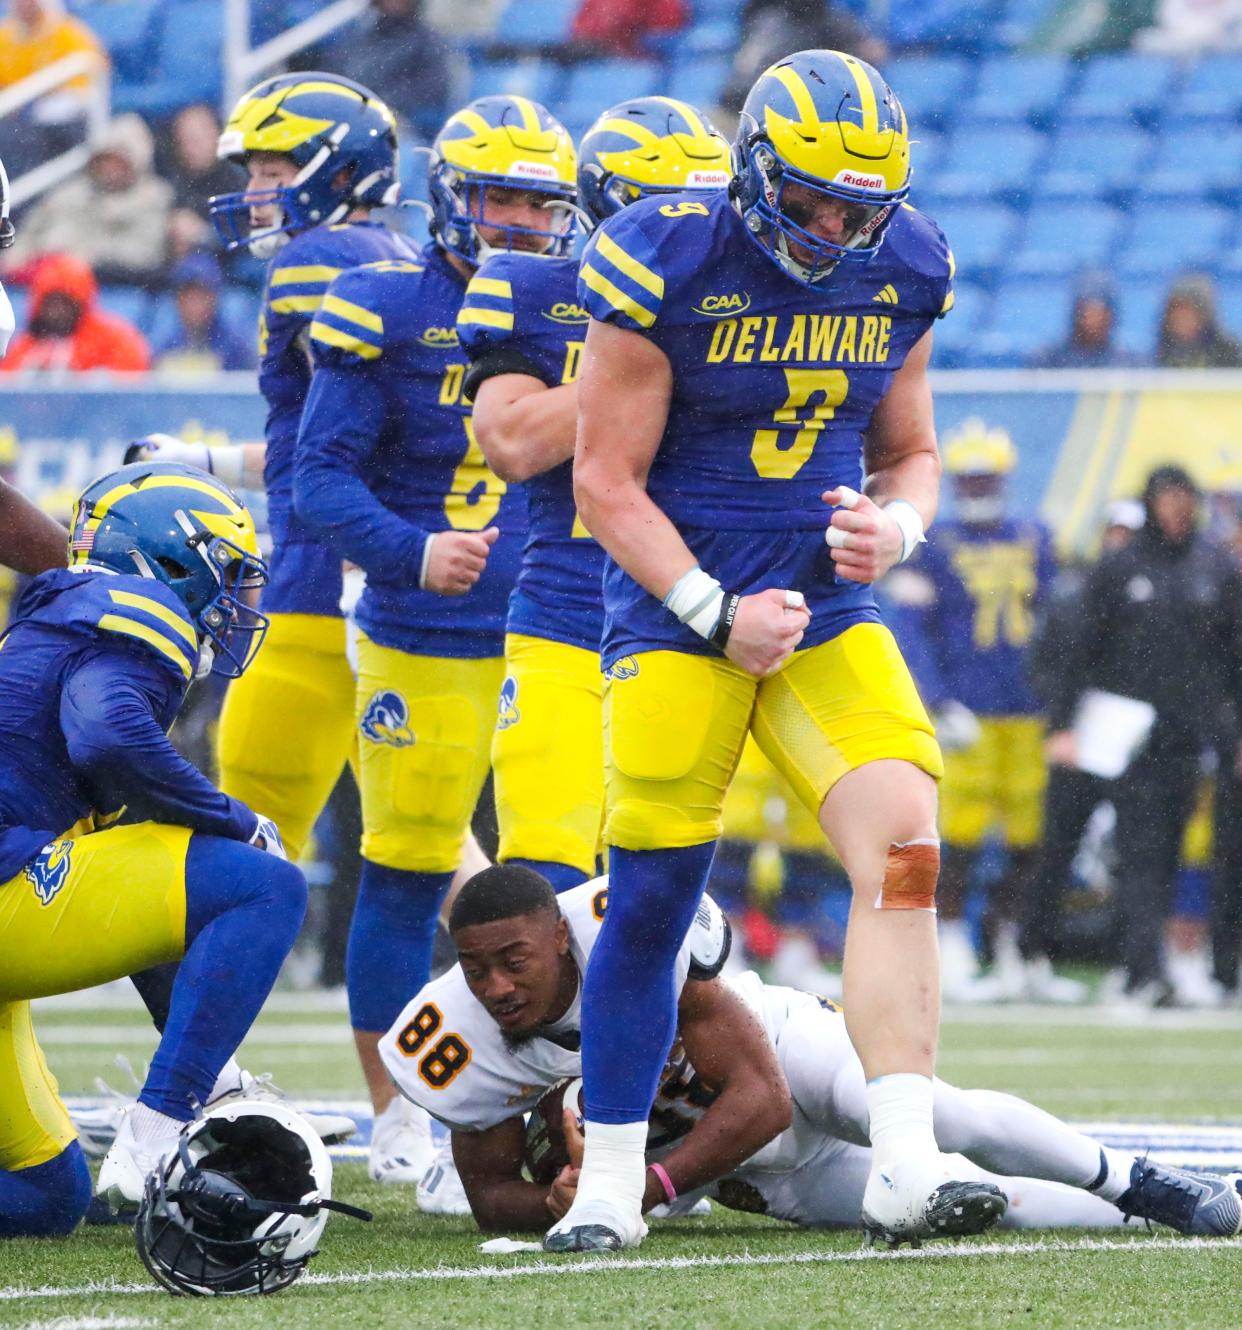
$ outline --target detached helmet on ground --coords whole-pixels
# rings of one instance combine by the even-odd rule
[[[541,105],[516,94],[481,97],[451,116],[436,137],[430,151],[429,184],[432,235],[441,247],[472,265],[479,265],[493,251],[521,247],[513,242],[520,236],[535,237],[544,255],[562,257],[572,246],[576,230],[576,156],[571,138],[562,124]],[[545,196],[549,223],[543,229],[498,223],[486,215],[486,194],[489,187],[526,191]],[[491,246],[478,232],[479,225],[501,230],[503,243]]]
[[[267,618],[245,602],[245,593],[256,591],[267,582],[267,568],[259,554],[253,519],[244,504],[230,489],[210,474],[180,463],[142,462],[122,467],[94,482],[77,501],[70,530],[70,567],[100,568],[161,581],[181,600],[197,630],[201,653],[199,670],[235,678],[245,670],[259,648],[268,625]]]
[[[813,287],[825,281],[838,263],[867,261],[880,246],[893,213],[908,195],[910,179],[908,121],[897,97],[872,66],[845,52],[809,49],[775,63],[760,76],[745,100],[733,149],[733,194],[749,234],[771,259],[797,281]],[[790,184],[847,205],[845,236],[839,243],[818,237],[801,223],[808,220],[803,206],[786,196]],[[807,257],[795,256],[791,247],[798,247]]]
[[[330,1209],[369,1221],[369,1212],[331,1200],[332,1164],[322,1141],[301,1116],[283,1105],[245,1101],[216,1108],[183,1130],[175,1150],[148,1179],[134,1227],[139,1256],[155,1280],[173,1294],[204,1295],[268,1294],[285,1288],[298,1279],[316,1250]]]
[[[227,250],[248,246],[257,257],[269,258],[296,232],[342,221],[354,208],[395,205],[400,194],[396,121],[389,107],[365,86],[335,75],[315,72],[281,75],[260,82],[239,99],[219,139],[218,157],[244,167],[251,152],[270,152],[289,156],[299,169],[293,184],[282,188],[237,192],[213,197],[209,202],[212,218]],[[269,205],[281,210],[275,224],[253,232],[250,225],[250,209]]]
[[[729,146],[705,115],[687,103],[659,95],[625,100],[605,111],[585,134],[579,146],[577,179],[580,205],[596,225],[637,199],[659,194],[726,188],[730,179]]]

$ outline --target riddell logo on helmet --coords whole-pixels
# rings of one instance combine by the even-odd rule
[[[690,188],[701,188],[724,187],[729,183],[729,174],[722,170],[695,170],[688,173],[685,184]]]
[[[558,178],[555,168],[549,164],[526,161],[515,161],[506,174],[517,177],[556,182]]]
[[[882,175],[865,174],[849,170],[842,170],[835,178],[835,182],[860,188],[877,189],[883,189],[887,183]]]

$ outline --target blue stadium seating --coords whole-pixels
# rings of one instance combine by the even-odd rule
[[[660,91],[661,69],[655,62],[622,59],[583,62],[573,68],[554,110],[577,139],[603,109],[622,99],[647,95]]]
[[[125,4],[112,0],[79,0],[71,10],[89,26],[107,49],[117,78],[128,81],[142,81],[151,66],[160,32],[158,18],[159,0],[126,0]]]
[[[580,0],[511,0],[500,17],[495,36],[498,41],[516,45],[549,46],[561,43],[568,38],[573,17],[580,5]]]
[[[971,119],[977,121],[1046,123],[1059,105],[1070,78],[1070,65],[1065,59],[1054,55],[1014,56],[994,55],[981,63],[978,83],[970,110]]]
[[[220,51],[223,34],[223,9],[220,0],[163,0],[159,7],[162,25],[155,62],[155,78],[139,83],[114,87],[114,103],[119,110],[132,110],[157,118],[166,117],[184,104],[200,101],[218,103],[222,94],[222,70],[218,56],[207,56]]]
[[[730,73],[730,62],[724,57],[702,56],[691,62],[674,64],[668,84],[668,92],[670,96],[686,101],[707,112],[715,105]]]
[[[956,260],[958,274],[966,281],[989,285],[1006,259],[1019,224],[1015,211],[999,205],[958,203],[941,206],[933,215],[947,236]]]
[[[1161,138],[1150,168],[1141,181],[1142,192],[1148,195],[1191,200],[1202,195],[1219,195],[1224,202],[1236,202],[1236,193],[1242,186],[1242,127],[1214,122],[1201,122],[1196,125],[1170,127]]]
[[[1024,239],[1007,268],[1014,276],[1041,277],[1064,277],[1086,268],[1107,267],[1115,257],[1113,246],[1122,228],[1123,218],[1117,210],[1101,205],[1085,207],[1077,203],[1043,202],[1034,204],[1027,215]]]
[[[1227,252],[1226,243],[1236,227],[1236,216],[1231,210],[1206,204],[1189,207],[1185,213],[1175,211],[1169,201],[1143,203],[1133,213],[1125,242],[1118,251],[1118,270],[1128,276],[1156,276],[1173,274],[1187,267],[1213,266],[1219,256]]]
[[[996,36],[999,46],[1017,49],[1026,44],[1061,0],[1006,0],[996,21]]]
[[[563,71],[551,63],[531,58],[521,60],[498,62],[476,62],[471,71],[470,98],[506,93],[525,96],[549,106],[555,101],[564,80]]]
[[[1221,323],[1236,336],[1242,329],[1242,275],[1227,277],[1221,280],[1218,287],[1218,312]]]
[[[1138,171],[1152,156],[1152,138],[1140,129],[1127,125],[1110,125],[1103,129],[1074,123],[1053,139],[1037,183],[1040,198],[1076,198],[1095,200],[1131,194],[1138,182]]]
[[[985,326],[991,314],[992,298],[986,290],[969,282],[960,282],[955,285],[955,304],[949,315],[935,325],[934,338],[933,365],[938,368],[957,368],[970,365],[975,358],[980,330]]]
[[[1190,71],[1184,86],[1174,99],[1171,108],[1171,117],[1174,123],[1189,118],[1236,118],[1242,115],[1242,56],[1236,55],[1206,56]]]
[[[671,62],[674,75],[680,63],[693,61],[703,55],[729,57],[735,49],[738,41],[738,27],[735,16],[732,20],[724,19],[715,19],[697,23],[687,31],[678,46],[674,58]]]
[[[920,56],[916,57],[897,57],[888,61],[881,73],[900,99],[906,112],[912,133],[916,136],[921,130],[943,127],[951,118],[951,110],[962,105],[973,83],[973,66],[966,58],[949,56]]]
[[[975,340],[975,363],[1012,363],[1024,361],[1036,352],[1063,340],[1067,334],[1072,299],[1069,285],[1022,279],[1003,283],[994,296],[988,321]]]
[[[933,180],[938,169],[943,160],[947,147],[946,136],[933,132],[920,132],[913,138],[911,146],[911,161],[912,179],[920,183]]]
[[[1132,353],[1151,363],[1154,359],[1158,324],[1170,282],[1168,278],[1127,278],[1121,288],[1116,321],[1116,337],[1119,343]]]
[[[1098,123],[1111,120],[1129,120],[1146,123],[1157,120],[1178,74],[1178,65],[1173,60],[1160,56],[1120,53],[1097,56],[1087,63],[1077,89],[1057,112],[1066,119]]]
[[[930,183],[935,194],[955,198],[1009,198],[1024,195],[1030,188],[1037,164],[1044,155],[1046,144],[1045,137],[1033,129],[1023,126],[972,126],[958,130],[953,137],[940,168]]]

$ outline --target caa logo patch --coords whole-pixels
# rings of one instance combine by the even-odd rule
[[[30,864],[26,865],[23,872],[33,886],[42,906],[47,906],[63,888],[69,875],[73,842],[68,840],[50,842]]]
[[[609,678],[620,681],[636,677],[640,672],[638,662],[632,654],[620,658],[611,665],[606,672]]]
[[[557,302],[548,310],[543,311],[544,317],[562,324],[577,324],[586,323],[589,319],[589,313],[581,306],[573,303],[563,302]]]
[[[499,697],[498,719],[497,730],[505,730],[518,722],[521,717],[517,706],[518,684],[515,678],[509,676],[504,680]]]
[[[751,298],[747,292],[735,293],[723,295],[708,295],[698,304],[693,307],[694,312],[710,317],[724,317],[742,313],[751,306]]]
[[[439,349],[458,346],[458,335],[455,328],[441,327],[432,326],[424,329],[417,340],[424,345],[434,349]]]
[[[386,744],[396,747],[411,746],[416,740],[409,726],[409,711],[405,699],[396,690],[382,690],[376,692],[369,702],[360,724],[361,733],[371,742]]]

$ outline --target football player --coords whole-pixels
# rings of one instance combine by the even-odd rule
[[[541,1102],[550,1089],[582,1073],[580,982],[606,917],[608,882],[603,877],[557,896],[537,875],[517,865],[499,865],[471,879],[454,903],[449,925],[460,963],[416,995],[381,1042],[384,1059],[402,1091],[450,1126],[457,1165],[476,1219],[482,1229],[538,1229],[565,1212],[576,1191],[577,1169],[549,1167],[562,1126],[554,1117],[543,1131]],[[681,1209],[704,1191],[726,1204],[809,1226],[855,1227],[871,1165],[865,1077],[838,1007],[810,993],[764,984],[751,972],[730,981],[719,977],[728,953],[729,929],[710,898],[705,895],[676,954],[677,1028],[647,1128],[643,1210],[674,1203]],[[934,1085],[934,1126],[940,1144],[992,1172],[1014,1201],[1001,1222],[1008,1228],[1114,1227],[1132,1215],[1171,1225],[1183,1233],[1234,1235],[1242,1226],[1241,1177],[1183,1173],[1109,1149],[1019,1098],[986,1090],[960,1090],[937,1079]],[[567,1104],[566,1133],[577,1136],[577,1104]],[[536,1143],[550,1154],[541,1165],[529,1146]],[[523,1178],[524,1161],[540,1179]]]
[[[132,465],[96,481],[78,500],[70,535],[70,567],[42,572],[25,589],[0,653],[0,969],[0,1235],[68,1233],[86,1210],[91,1184],[81,1149],[32,1030],[29,999],[79,989],[179,959],[170,1012],[138,1103],[127,1115],[99,1174],[98,1189],[113,1205],[136,1206],[147,1174],[204,1101],[268,995],[303,918],[307,890],[272,821],[215,788],[174,750],[166,735],[192,679],[209,671],[235,678],[245,670],[262,640],[267,620],[246,603],[266,578],[249,512],[221,482],[181,464]],[[136,823],[112,826],[125,810]]]
[[[1004,1211],[1003,1192],[962,1173],[937,1147],[932,1122],[938,983],[934,904],[939,862],[935,786],[942,764],[930,722],[889,631],[880,623],[870,584],[919,545],[936,506],[939,465],[927,371],[933,323],[953,305],[953,258],[938,227],[905,203],[910,177],[908,124],[897,98],[872,67],[837,51],[803,51],[760,75],[741,112],[729,191],[632,204],[595,231],[580,265],[579,297],[590,314],[580,384],[574,491],[583,522],[610,555],[605,574],[607,828],[614,903],[583,985],[586,1155],[575,1205],[545,1238],[549,1251],[611,1249],[641,1242],[645,1123],[674,1025],[670,971],[709,870],[725,792],[748,731],[819,819],[854,886],[843,979],[850,1034],[864,1066],[874,1164],[863,1211],[869,1230],[891,1239],[922,1231],[981,1232]]]
[[[603,627],[602,591],[603,554],[576,514],[572,490],[572,459],[577,415],[576,387],[587,315],[577,298],[577,259],[510,250],[492,255],[472,279],[456,323],[462,345],[471,359],[463,391],[474,399],[474,434],[495,473],[511,483],[528,482],[529,530],[518,582],[508,608],[504,678],[492,750],[500,837],[499,860],[531,865],[562,891],[595,874],[603,810],[602,685],[598,653]],[[728,182],[728,146],[703,115],[687,104],[660,96],[625,100],[604,112],[581,140],[577,175],[579,204],[594,226],[636,199],[691,189],[718,189]]]
[[[370,1174],[379,1180],[418,1181],[431,1156],[429,1121],[396,1096],[375,1049],[380,1034],[429,975],[434,930],[488,769],[489,740],[503,677],[504,611],[517,569],[525,523],[525,498],[490,472],[474,437],[456,321],[470,275],[489,252],[513,248],[560,254],[573,237],[574,152],[566,131],[541,107],[521,97],[497,96],[477,100],[450,117],[433,144],[430,172],[433,240],[411,259],[360,266],[331,282],[309,332],[316,365],[297,444],[295,491],[298,521],[338,560],[350,559],[365,571],[368,584],[357,609],[359,666],[355,707],[363,820],[363,872],[348,947],[347,972],[351,1020],[377,1115]]]

